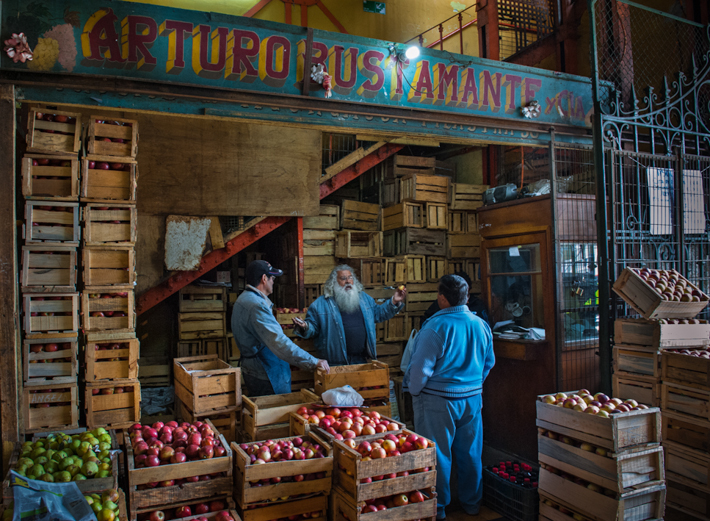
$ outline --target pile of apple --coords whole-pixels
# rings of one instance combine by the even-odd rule
[[[563,514],[569,516],[576,521],[593,521],[592,518],[587,517],[580,514],[572,511],[548,498],[540,498],[544,504],[548,505],[558,510]]]
[[[614,490],[605,488],[598,485],[572,475],[544,463],[540,463],[540,467],[551,473],[559,476],[567,480],[575,483],[588,489],[612,498],[617,498],[618,493]]]
[[[94,494],[85,495],[84,498],[92,509],[98,521],[114,521],[119,519],[119,493],[117,489],[108,489],[99,494],[94,493]]]
[[[42,402],[42,398],[39,396],[39,401],[43,403],[31,403],[29,408],[48,408],[52,406],[67,406],[71,405],[71,402],[58,402],[52,401]],[[46,394],[65,393],[69,393],[72,391],[68,388],[58,388],[56,389],[30,389],[29,392],[31,394]]]
[[[568,395],[561,392],[554,395],[545,395],[540,399],[545,403],[566,408],[572,409],[576,411],[607,418],[614,414],[622,413],[644,409],[648,409],[648,406],[639,403],[632,399],[623,400],[618,398],[610,398],[602,393],[598,393],[591,395],[585,388],[572,395]]]
[[[203,516],[197,517],[193,521],[206,521],[209,519],[203,515],[214,512],[218,512],[215,516],[211,516],[212,521],[235,521],[229,511],[226,510],[227,506],[223,500],[214,500],[207,503],[201,503],[190,506],[181,506],[174,509],[166,510],[156,510],[151,512],[143,513],[138,515],[138,521],[162,521],[185,518],[193,516]]]
[[[125,298],[128,296],[127,292],[121,292],[117,293],[102,293],[104,294],[95,293],[89,294],[89,299],[104,299]],[[105,310],[103,311],[96,311],[90,312],[90,316],[95,317],[124,317],[128,315],[123,311],[119,311]]]
[[[672,353],[685,355],[708,359],[710,359],[710,348],[706,347],[705,348],[683,349],[676,349],[670,350],[666,349],[667,352]]]
[[[122,387],[118,387],[112,387],[92,388],[92,395],[107,395],[127,393],[134,393],[134,386],[128,386]]]
[[[136,468],[155,467],[162,465],[177,464],[193,461],[224,457],[227,455],[227,450],[221,443],[216,433],[210,428],[209,424],[197,421],[191,424],[186,422],[179,424],[175,421],[165,422],[156,422],[152,426],[136,424],[129,429],[129,434]],[[207,481],[220,474],[190,476],[180,480],[168,480],[140,486],[144,488],[167,487],[188,482]]]
[[[390,431],[398,431],[402,429],[401,425],[396,422],[385,419],[376,411],[363,411],[357,408],[342,409],[335,407],[324,409],[310,409],[304,406],[298,409],[297,414],[306,419],[309,424],[313,424],[322,429],[338,440],[349,439],[366,435],[380,434]]]
[[[664,301],[687,302],[709,301],[710,297],[691,284],[688,280],[675,270],[660,270],[645,268],[631,268],[645,283],[656,291],[661,296]]]
[[[30,316],[70,316],[74,313],[72,311],[60,312],[52,312],[47,311],[43,312],[30,312]],[[32,302],[47,301],[51,300],[60,301],[62,300],[71,301],[71,297],[66,297],[54,296],[48,297],[32,296]]]
[[[70,350],[71,348],[71,343],[65,343],[31,344],[30,346],[30,352],[33,353],[43,353],[41,352],[51,353],[59,351]],[[52,359],[35,359],[29,360],[29,363],[67,363],[71,362],[71,358],[54,358]]]
[[[248,443],[243,443],[239,446],[249,457],[249,465],[255,465],[294,460],[302,460],[323,458],[327,455],[325,449],[318,444],[299,437],[271,440]],[[252,486],[259,486],[267,484],[275,484],[281,482],[300,481],[325,478],[325,472],[312,474],[278,477],[252,482]]]
[[[88,161],[88,168],[91,170],[101,170],[124,171],[130,171],[131,167],[131,163],[122,163],[114,162],[112,163],[104,162]]]
[[[538,427],[538,431],[540,435],[575,447],[588,452],[594,453],[600,456],[609,457],[607,449],[595,446],[587,442],[582,441],[550,431]]]
[[[58,114],[53,114],[43,113],[37,112],[35,116],[35,120],[42,120],[52,122],[74,124],[75,122],[75,118],[66,115]],[[42,132],[52,133],[73,135],[73,132],[63,132],[52,130],[42,129]]]
[[[429,498],[419,491],[414,491],[407,493],[402,493],[384,497],[368,500],[365,501],[361,511],[363,514],[375,512],[408,505],[410,503],[420,503],[425,501]]]
[[[71,435],[63,433],[52,433],[45,438],[32,442],[26,442],[21,446],[18,460],[13,469],[23,476],[48,482],[65,482],[107,477],[111,476],[112,466],[110,454],[111,446],[111,437],[103,427],[79,434]]]

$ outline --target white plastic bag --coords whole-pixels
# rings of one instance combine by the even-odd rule
[[[416,336],[418,330],[414,329],[410,332],[410,336],[407,343],[401,359],[400,368],[401,371],[406,374],[408,370],[410,363]]]
[[[331,389],[323,393],[321,398],[325,404],[336,406],[352,406],[359,407],[365,402],[362,396],[350,386],[348,385],[342,387]]]

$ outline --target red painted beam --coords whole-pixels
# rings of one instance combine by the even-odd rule
[[[269,4],[272,0],[262,0],[246,12],[243,16],[246,17],[251,17],[258,13],[262,8]]]
[[[297,249],[298,261],[297,265],[298,269],[297,292],[297,307],[304,308],[305,307],[305,296],[304,279],[305,275],[304,260],[304,237],[303,218],[298,216],[297,221]]]

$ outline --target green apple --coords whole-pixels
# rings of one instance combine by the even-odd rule
[[[86,476],[80,473],[77,474],[72,477],[72,481],[77,481],[86,480],[87,478]]]
[[[46,473],[42,475],[40,479],[46,482],[49,482],[53,483],[54,482],[54,478],[52,474],[48,473]]]
[[[64,470],[68,471],[72,477],[73,477],[80,473],[81,472],[81,468],[79,466],[72,463],[72,464],[62,470]]]
[[[56,473],[55,472],[54,479],[55,477],[55,482],[70,482],[72,477],[72,475],[67,471],[60,471]]]
[[[93,462],[90,461],[83,464],[82,468],[82,472],[87,478],[91,478],[99,472],[99,469],[97,464]]]

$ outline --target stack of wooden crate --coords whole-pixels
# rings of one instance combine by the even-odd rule
[[[331,367],[330,372],[327,373],[320,369],[315,370],[315,393],[319,398],[326,391],[348,385],[357,391],[364,399],[363,406],[378,412],[384,416],[391,417],[390,392],[390,375],[388,365],[378,360],[365,364]]]
[[[540,396],[537,403],[538,455],[541,467],[539,475],[540,519],[547,521],[562,519],[595,519],[599,520],[618,519],[656,520],[663,518],[666,493],[663,451],[661,445],[661,411],[656,408],[626,412],[603,417],[545,402],[545,396]]]
[[[241,413],[241,432],[239,436],[241,442],[251,442],[284,437],[290,435],[290,414],[305,406],[313,404],[322,404],[318,395],[307,389],[302,389],[291,393],[243,398],[243,405]]]
[[[336,234],[340,228],[340,207],[335,205],[321,205],[319,216],[303,217],[304,283],[307,287],[306,294],[306,305],[310,305],[322,292],[322,285],[336,265],[335,254],[334,255]]]
[[[483,193],[488,189],[488,185],[480,185],[457,183],[452,183],[450,187],[449,214],[447,245],[448,273],[466,272],[472,281],[470,291],[474,293],[481,293],[480,276],[480,235],[478,230],[476,210],[483,205]]]
[[[22,399],[24,431],[30,433],[79,427],[78,360],[79,296],[77,289],[77,257],[80,240],[79,193],[79,155],[81,127],[81,114],[33,108],[28,113],[27,153],[21,161],[23,195],[26,201],[23,234],[21,287],[23,310],[23,341],[22,346],[23,382]]]
[[[179,292],[178,335],[177,358],[212,354],[218,355],[223,361],[228,361],[227,324],[227,286],[200,286],[198,283],[183,287]]]
[[[137,220],[136,199],[138,171],[136,158],[138,141],[138,121],[106,116],[91,115],[88,124],[85,154],[81,161],[81,200],[84,226],[82,256],[82,326],[85,342],[85,403],[87,427],[91,429],[98,427],[124,428],[140,421],[140,384],[138,378],[139,343],[135,333],[135,286],[136,282],[135,251]]]

